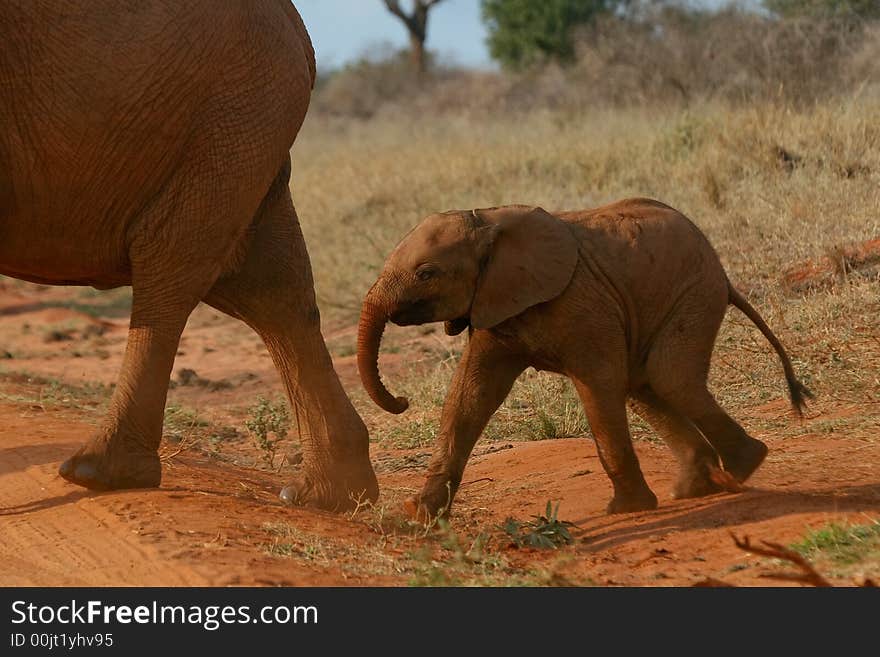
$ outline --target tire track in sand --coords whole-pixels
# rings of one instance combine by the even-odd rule
[[[164,557],[107,507],[122,496],[150,495],[143,491],[95,494],[68,483],[57,475],[58,466],[90,432],[90,426],[65,418],[61,421],[37,411],[22,412],[22,407],[4,404],[0,408],[3,423],[0,427],[0,586],[196,586],[208,583],[185,564]]]

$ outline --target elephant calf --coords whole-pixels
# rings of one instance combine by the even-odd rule
[[[718,404],[706,386],[713,346],[728,303],[737,307],[757,326],[780,356],[794,409],[800,413],[808,390],[796,379],[787,353],[756,310],[732,287],[714,249],[693,223],[675,209],[651,199],[628,199],[596,209],[551,214],[538,207],[512,206],[435,214],[422,221],[390,254],[380,275],[363,302],[358,337],[358,364],[364,386],[379,407],[396,414],[407,409],[407,399],[391,396],[379,378],[377,359],[384,324],[413,325],[443,320],[449,336],[468,328],[471,335],[446,397],[437,445],[422,492],[406,503],[409,512],[421,518],[447,512],[459,485],[468,457],[484,427],[526,366],[570,376],[582,401],[596,440],[599,457],[615,491],[608,513],[654,509],[658,501],[643,477],[630,437],[626,411],[628,400],[673,450],[681,467],[674,497],[700,497],[743,482],[760,466],[768,451],[764,443],[749,436]]]

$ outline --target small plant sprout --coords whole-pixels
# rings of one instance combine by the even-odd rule
[[[558,520],[559,502],[553,507],[552,502],[548,500],[544,515],[533,515],[531,521],[521,522],[511,517],[506,519],[501,528],[513,541],[517,547],[529,547],[541,549],[555,549],[562,545],[570,544],[573,540],[568,528],[574,526],[573,522]]]

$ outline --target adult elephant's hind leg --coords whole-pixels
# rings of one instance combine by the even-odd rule
[[[283,380],[302,442],[304,476],[282,490],[282,499],[291,504],[305,504],[331,509],[350,507],[358,500],[375,500],[378,496],[378,486],[369,458],[369,441],[366,427],[343,390],[322,337],[309,258],[287,186],[287,175],[281,175],[277,180],[258,213],[256,227],[243,262],[235,273],[219,279],[205,299],[207,303],[245,322],[259,334],[265,343]]]

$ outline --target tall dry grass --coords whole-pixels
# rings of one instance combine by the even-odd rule
[[[757,292],[795,262],[826,252],[844,242],[869,239],[880,233],[880,101],[847,98],[800,112],[771,104],[732,109],[721,105],[705,105],[687,110],[585,110],[579,113],[541,111],[524,117],[435,117],[428,121],[394,118],[363,123],[309,118],[294,148],[293,192],[312,253],[320,297],[330,315],[353,321],[362,296],[385,256],[403,234],[428,213],[446,209],[481,207],[516,202],[537,203],[549,209],[583,208],[632,195],[654,196],[679,208],[701,226],[720,252],[734,279],[741,280]]]

